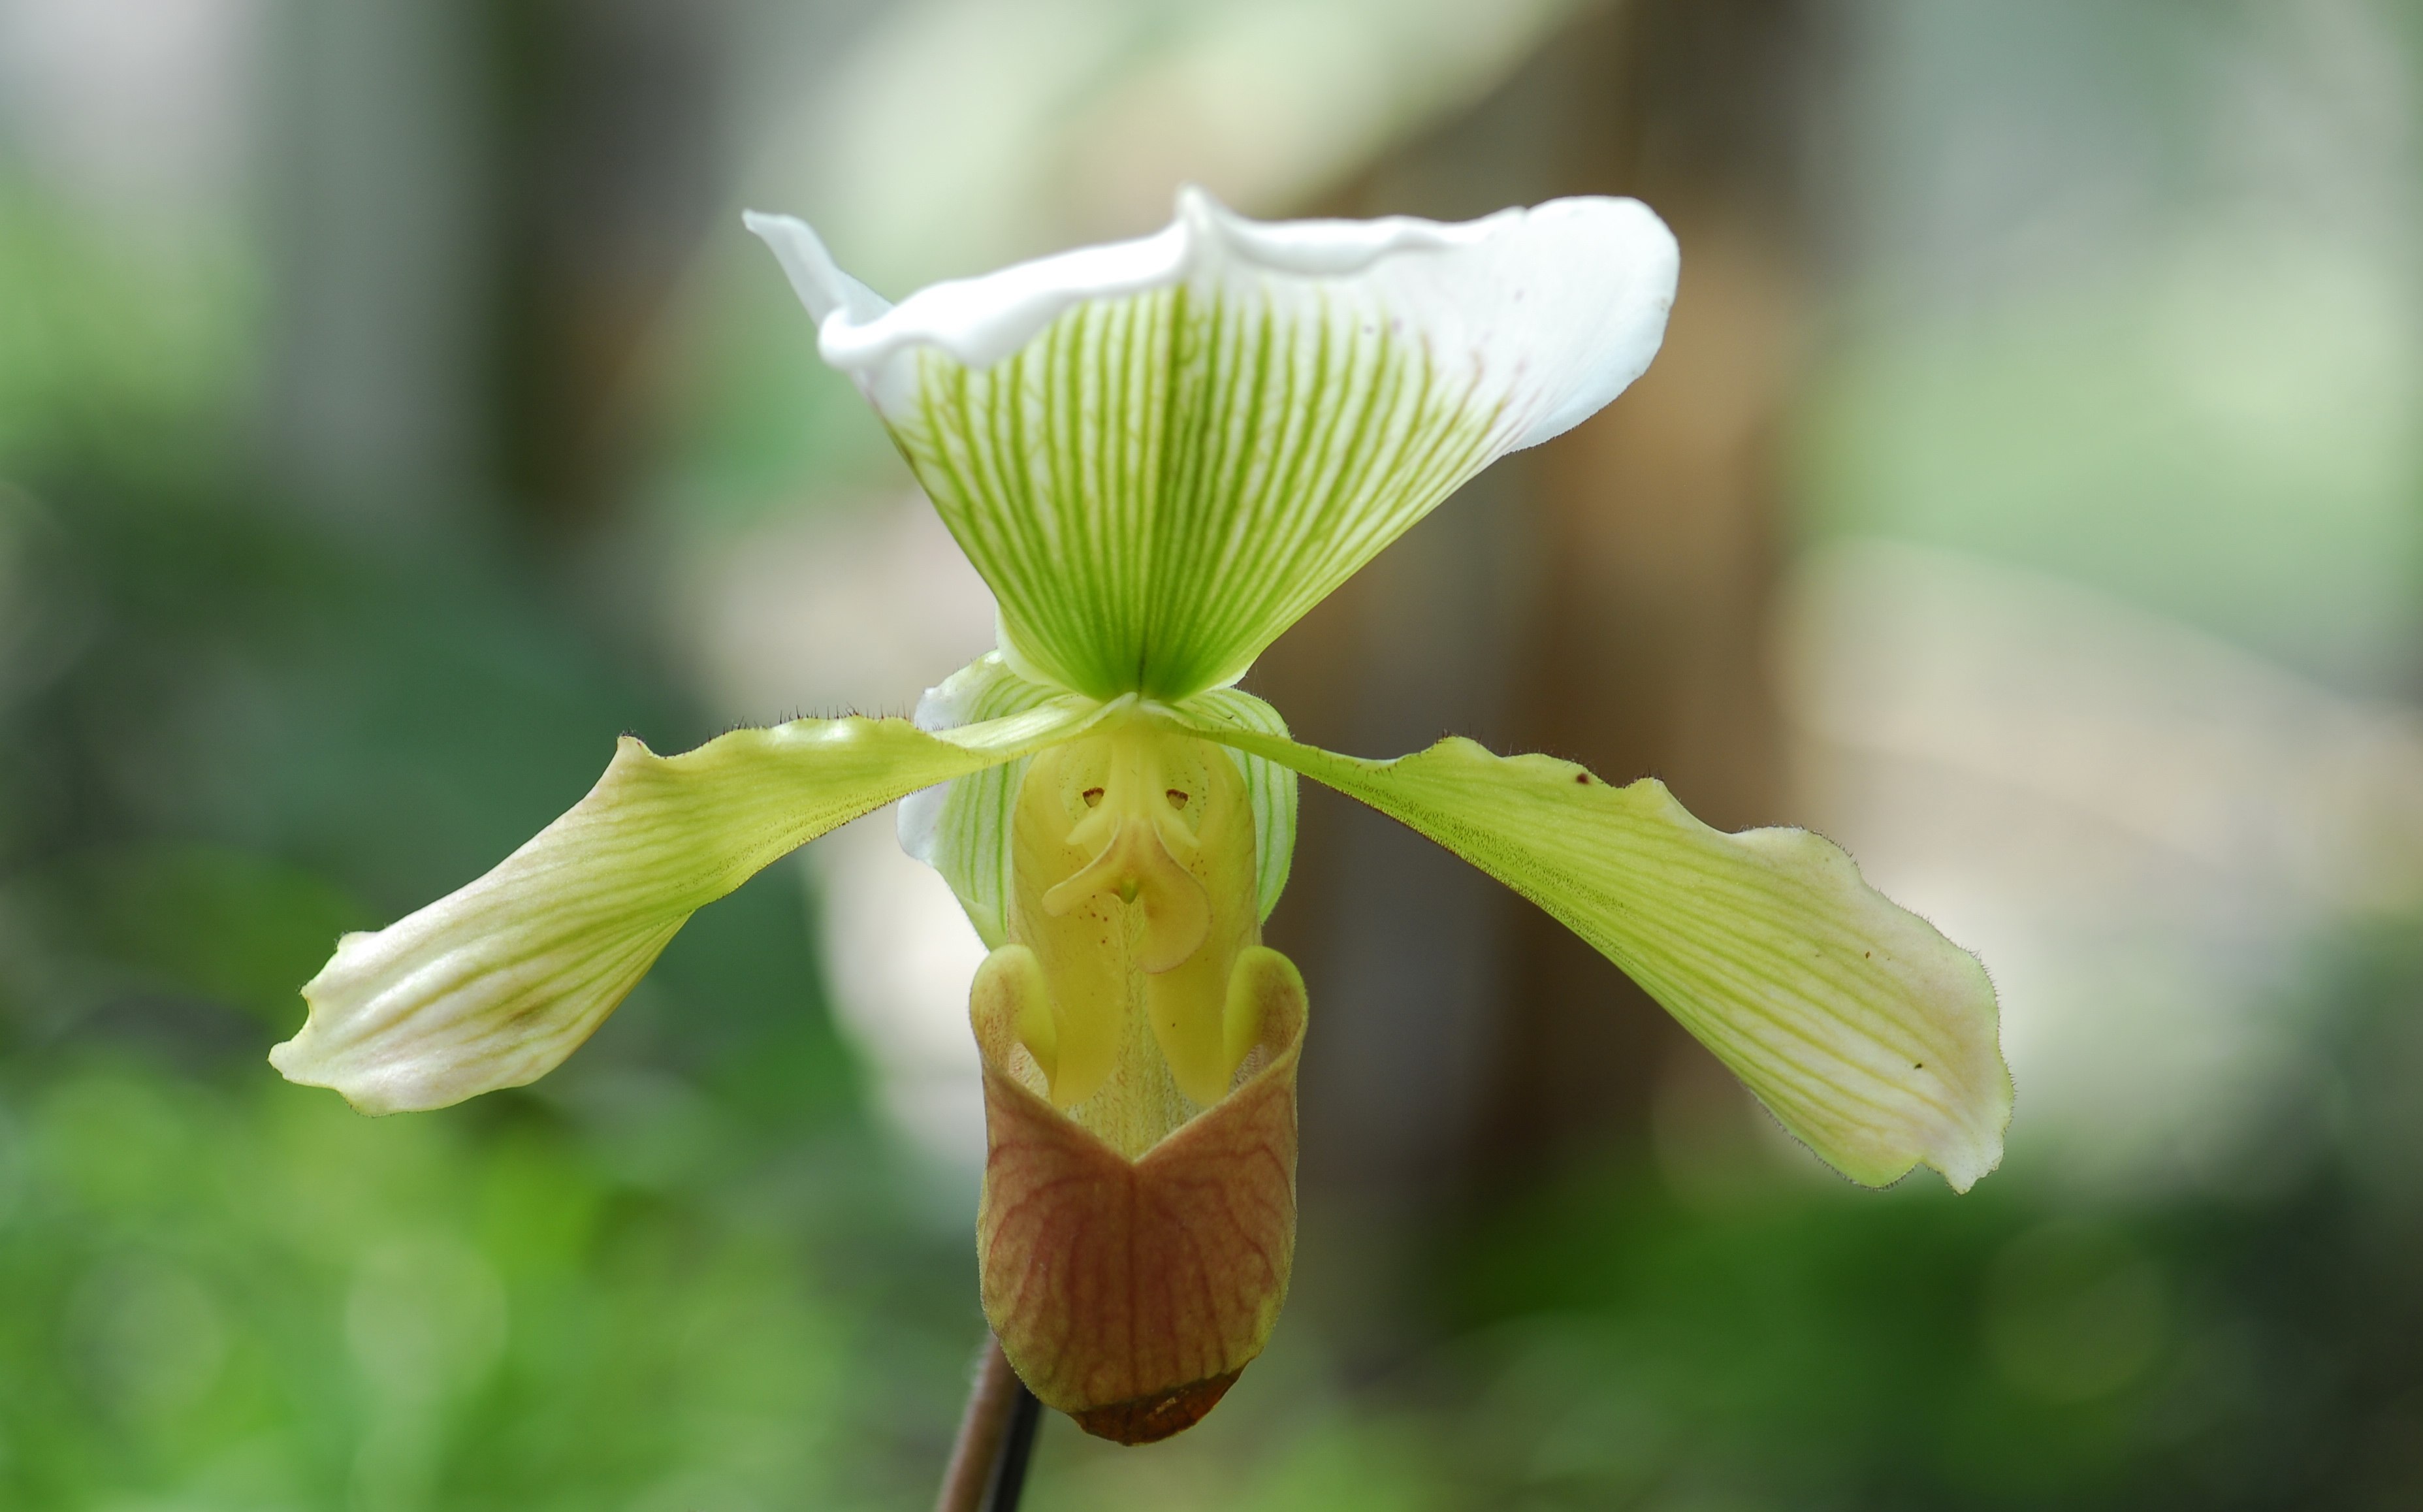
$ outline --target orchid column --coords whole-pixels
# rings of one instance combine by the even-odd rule
[[[752,215],[818,323],[820,351],[859,383],[1000,603],[999,648],[926,694],[915,721],[811,721],[736,733],[668,760],[628,739],[590,797],[486,876],[376,934],[349,936],[306,992],[311,1018],[272,1058],[291,1078],[337,1088],[369,1112],[436,1106],[543,1075],[609,1013],[689,914],[794,846],[905,793],[903,843],[945,876],[992,951],[971,988],[992,1139],[977,1231],[985,1305],[1011,1361],[1041,1398],[1101,1434],[1140,1442],[1194,1423],[1261,1349],[1284,1299],[1294,1233],[1294,1067],[1308,1012],[1303,980],[1259,935],[1287,880],[1299,772],[1393,816],[1523,893],[1619,964],[1736,1072],[1784,1125],[1851,1178],[1881,1185],[1925,1162],[1963,1189],[1997,1162],[2010,1102],[1990,988],[1978,963],[1865,885],[1843,852],[1805,831],[1712,832],[1647,778],[1622,788],[1547,756],[1499,757],[1459,739],[1390,762],[1346,757],[1290,740],[1278,713],[1233,684],[1287,627],[1493,458],[1560,434],[1610,401],[1649,364],[1675,291],[1676,248],[1657,217],[1633,200],[1569,199],[1454,226],[1410,219],[1259,225],[1189,191],[1166,231],[929,288],[894,308],[847,276],[800,221]]]

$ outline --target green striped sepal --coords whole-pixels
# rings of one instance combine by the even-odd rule
[[[1655,215],[1633,200],[1576,198],[1453,226],[1411,218],[1257,224],[1188,189],[1172,226],[1149,238],[1076,251],[926,289],[892,309],[840,271],[811,231],[794,218],[751,215],[747,224],[770,243],[820,326],[820,351],[864,390],[1001,607],[1002,651],[1022,676],[1106,700],[1132,692],[1168,704],[1234,681],[1279,633],[1491,459],[1560,433],[1602,406],[1645,369],[1660,340],[1676,281],[1676,246]]]

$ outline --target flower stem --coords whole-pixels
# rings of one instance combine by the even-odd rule
[[[1018,1512],[1042,1414],[1041,1403],[1012,1372],[1013,1398],[983,1512]]]
[[[936,1504],[936,1512],[1017,1512],[1042,1409],[1010,1366],[997,1340],[989,1334]]]

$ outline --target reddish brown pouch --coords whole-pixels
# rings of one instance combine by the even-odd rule
[[[1015,1036],[1016,1004],[1001,975],[979,973],[970,1009],[983,1059],[989,1149],[976,1230],[983,1306],[1012,1364],[1039,1400],[1072,1416],[1087,1432],[1126,1443],[1150,1442],[1189,1427],[1211,1409],[1269,1339],[1288,1289],[1295,1229],[1296,1076],[1307,1010],[1301,979],[1283,956],[1257,948],[1241,960],[1260,1004],[1261,1035],[1227,1095],[1132,1162],[1043,1098],[1041,1074]]]

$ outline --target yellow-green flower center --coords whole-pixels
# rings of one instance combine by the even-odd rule
[[[1013,894],[1007,925],[1009,941],[1034,949],[1046,990],[1021,1012],[1020,1038],[1044,1073],[1051,1102],[1132,1157],[1227,1093],[1254,1027],[1229,1024],[1229,979],[1239,953],[1259,941],[1253,817],[1243,780],[1225,751],[1139,713],[1037,755],[1020,786],[1013,822]]]

